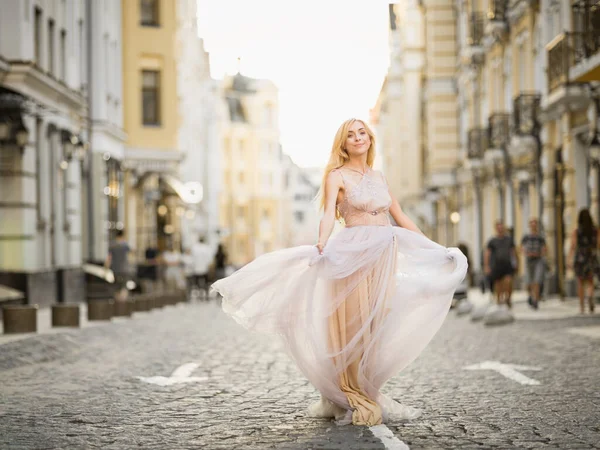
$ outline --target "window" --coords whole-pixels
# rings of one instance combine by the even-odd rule
[[[38,67],[41,67],[41,39],[42,17],[42,12],[40,8],[35,8],[35,12],[34,37],[34,56],[35,62]]]
[[[155,27],[159,26],[159,9],[158,0],[140,0],[140,24],[143,26],[151,26]]]
[[[55,26],[53,20],[49,20],[48,23],[48,72],[53,75],[55,70],[54,61],[54,36]]]
[[[160,74],[158,71],[148,70],[144,70],[142,73],[142,91],[143,125],[160,125]]]
[[[66,82],[66,30],[62,29],[60,35],[60,79]]]

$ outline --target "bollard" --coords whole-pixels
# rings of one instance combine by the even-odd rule
[[[149,300],[147,294],[141,294],[143,295],[136,296],[134,302],[135,300],[135,312],[144,312],[149,311]]]
[[[119,301],[115,301],[114,306],[114,317],[128,317],[132,315],[133,311],[133,302],[130,300],[121,300]]]
[[[26,333],[37,332],[37,315],[38,305],[5,305],[3,308],[3,329],[5,334]]]
[[[88,301],[88,321],[96,321],[109,320],[112,318],[114,311],[114,301],[111,299],[107,300],[92,300]]]
[[[52,306],[52,327],[80,327],[80,309],[79,304],[56,304]]]

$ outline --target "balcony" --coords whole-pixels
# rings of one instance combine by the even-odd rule
[[[472,12],[470,19],[469,28],[468,45],[476,47],[481,47],[485,29],[485,17],[484,13],[480,12]]]
[[[570,78],[578,82],[595,81],[600,81],[600,0],[582,0],[572,4],[574,30],[572,42],[574,52],[573,59],[573,65],[570,69]]]
[[[513,117],[515,133],[520,136],[533,135],[537,133],[540,127],[539,119],[541,95],[536,93],[523,93],[514,99]]]
[[[467,46],[464,47],[461,52],[461,58],[464,64],[468,65],[475,64],[482,64],[484,60],[485,50],[483,44],[485,28],[485,14],[480,12],[475,12],[470,15],[468,27]]]
[[[487,148],[488,144],[488,133],[487,129],[483,128],[475,128],[468,131],[468,148],[467,155],[468,159],[473,160],[479,160],[483,159],[484,153]]]
[[[489,142],[488,149],[486,152],[486,157],[495,160],[504,158],[504,152],[507,148],[509,144],[510,134],[510,114],[506,113],[494,113],[489,118]]]
[[[508,0],[490,0],[487,16],[488,21],[485,26],[485,34],[494,38],[492,39],[498,40],[508,31],[507,14],[508,4]]]
[[[547,71],[548,83],[548,90],[549,94],[544,99],[543,107],[549,114],[548,118],[552,119],[556,114],[552,113],[556,106],[562,105],[566,106],[570,109],[582,109],[589,101],[588,97],[583,87],[577,84],[579,80],[575,80],[570,73],[576,62],[581,60],[585,56],[584,34],[577,32],[570,32],[559,35],[547,45],[548,58],[548,67]]]
[[[523,93],[514,99],[513,118],[514,132],[510,139],[509,154],[514,157],[528,154],[535,155],[539,152],[538,143],[538,134],[541,127],[540,119],[541,107],[541,95],[537,93]]]

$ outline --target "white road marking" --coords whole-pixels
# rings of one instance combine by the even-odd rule
[[[205,381],[209,379],[206,377],[191,377],[192,372],[200,365],[196,363],[187,363],[180,366],[172,373],[170,377],[158,376],[145,377],[139,376],[137,378],[144,382],[161,386],[168,386],[176,384],[196,382]]]
[[[567,329],[567,332],[574,334],[588,337],[598,339],[600,339],[600,326],[583,326],[581,327],[575,327]]]
[[[369,428],[372,433],[376,437],[381,440],[386,449],[393,450],[409,450],[409,446],[402,441],[397,438],[387,426],[381,424]]]
[[[518,371],[538,371],[542,368],[510,364],[506,364],[496,361],[486,361],[481,363],[465,367],[464,370],[493,370],[514,381],[524,385],[540,385],[540,382],[526,376]]]

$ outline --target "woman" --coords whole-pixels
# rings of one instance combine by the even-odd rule
[[[447,249],[427,239],[405,214],[391,194],[383,175],[373,169],[375,138],[368,126],[360,120],[350,119],[342,124],[337,132],[323,180],[322,203],[324,210],[316,246],[300,246],[263,255],[230,276],[212,285],[223,295],[223,309],[247,328],[280,334],[290,354],[304,374],[321,393],[321,400],[309,408],[309,414],[316,417],[336,417],[338,424],[375,425],[389,417],[414,418],[419,411],[399,404],[378,392],[388,379],[415,359],[439,329],[449,309],[454,291],[467,273],[466,257],[457,249]],[[336,217],[345,221],[345,228],[330,240]],[[399,226],[391,227],[388,212]]]
[[[599,235],[600,231],[595,226],[588,209],[583,209],[579,212],[577,229],[573,230],[571,237],[571,244],[568,261],[568,267],[574,271],[577,278],[579,302],[580,302],[580,313],[585,314],[585,296],[587,295],[590,313],[594,313],[594,275],[598,273],[599,266],[598,261],[597,251],[600,240]]]

